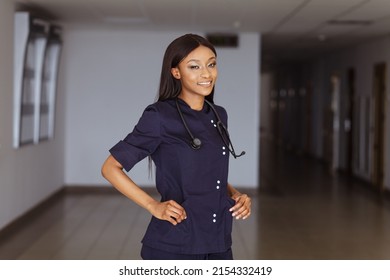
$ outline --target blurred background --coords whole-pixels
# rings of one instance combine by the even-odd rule
[[[390,257],[390,233],[388,195],[390,187],[390,134],[388,82],[390,78],[387,66],[390,62],[390,2],[386,0],[143,0],[0,0],[0,257],[4,259],[33,259],[138,258],[139,243],[150,216],[116,194],[99,173],[110,148],[132,130],[145,107],[156,100],[163,54],[168,44],[175,38],[186,33],[196,33],[206,37],[215,44],[218,55],[219,76],[214,101],[229,112],[229,131],[237,151],[246,150],[246,155],[230,162],[230,183],[253,196],[254,209],[251,221],[237,223],[234,236],[238,258],[245,259],[373,259]],[[129,174],[138,184],[153,193],[154,179],[148,176],[147,161],[142,161]]]

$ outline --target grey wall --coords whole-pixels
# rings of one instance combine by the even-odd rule
[[[14,149],[12,145],[13,125],[13,41],[14,3],[10,0],[2,0],[0,3],[0,229],[16,218],[24,213],[63,186],[64,178],[64,150],[63,131],[64,115],[63,106],[57,106],[56,135],[54,140],[49,142],[43,142],[38,145],[31,145],[25,146],[19,149]],[[59,103],[62,103],[62,96],[59,96]]]

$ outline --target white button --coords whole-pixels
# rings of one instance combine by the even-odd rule
[[[216,123],[215,125],[214,123],[214,127],[217,127]]]
[[[216,219],[213,219],[213,223],[216,223]]]
[[[220,184],[221,183],[220,180],[217,180],[217,184]]]
[[[227,148],[224,146],[221,148],[224,150]]]
[[[216,217],[216,214],[214,212],[213,217]]]
[[[211,120],[211,123],[214,123],[214,120]]]
[[[224,155],[226,155],[226,152],[221,153]]]
[[[221,186],[216,186],[216,189],[219,189],[220,187]]]

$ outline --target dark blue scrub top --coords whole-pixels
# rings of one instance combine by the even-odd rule
[[[110,149],[111,155],[128,171],[138,162],[150,155],[156,166],[156,187],[161,196],[161,201],[174,200],[185,208],[187,215],[187,219],[175,226],[166,221],[152,218],[142,242],[149,247],[180,254],[203,254],[227,251],[231,246],[232,217],[229,210],[236,202],[228,196],[227,187],[229,152],[222,139],[216,127],[217,118],[209,106],[205,103],[201,111],[192,110],[183,100],[179,99],[179,105],[189,128],[193,135],[201,140],[202,146],[196,150],[190,147],[190,137],[184,126],[176,107],[175,100],[160,101],[148,106],[133,131],[123,140]],[[227,124],[227,114],[224,108],[214,105],[225,126]]]

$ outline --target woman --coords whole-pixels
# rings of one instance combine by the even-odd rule
[[[229,151],[237,158],[226,131],[227,116],[226,111],[220,106],[213,105],[214,88],[217,77],[216,52],[213,46],[203,37],[192,34],[187,34],[176,39],[169,45],[165,53],[162,67],[158,102],[148,106],[133,131],[123,140],[110,149],[111,154],[102,166],[102,174],[116,189],[152,214],[152,218],[142,242],[141,255],[143,259],[233,259],[231,248],[232,219],[246,219],[251,214],[251,201],[248,196],[239,192],[227,182]],[[148,156],[151,157],[156,166],[156,186],[161,196],[161,201],[157,201],[141,189],[122,170],[128,171],[138,162]]]

